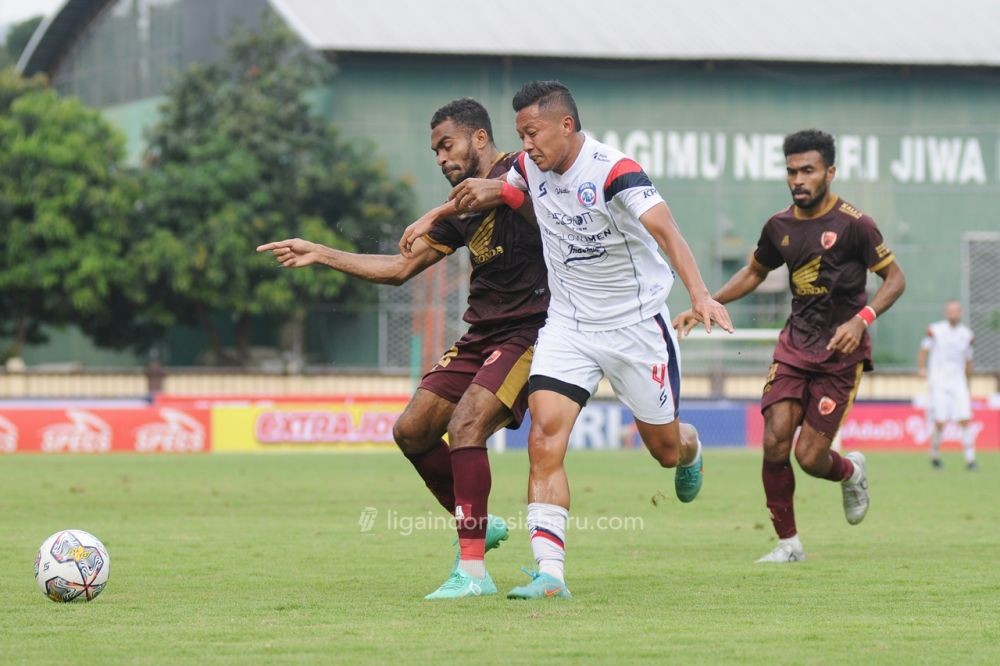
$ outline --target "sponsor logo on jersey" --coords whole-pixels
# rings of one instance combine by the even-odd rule
[[[797,296],[807,296],[820,295],[828,293],[827,287],[814,285],[814,282],[820,278],[820,270],[821,256],[816,256],[814,259],[804,264],[793,272],[791,279],[794,286],[794,291]]]
[[[550,212],[550,217],[560,225],[577,228],[588,225],[593,221],[592,214],[588,211],[578,215],[570,215],[553,212]]]
[[[652,188],[647,188],[643,190],[643,196],[645,200],[657,194],[658,193],[655,187],[650,187]]]
[[[604,154],[598,151],[595,151],[592,156],[594,160],[602,162],[609,162],[609,158]]]
[[[823,396],[818,403],[818,410],[821,415],[826,416],[830,415],[837,408],[837,404],[834,400],[827,396]]]
[[[478,266],[483,264],[503,254],[504,250],[503,245],[491,246],[493,238],[495,226],[495,210],[491,210],[484,218],[473,236],[467,243],[467,245],[472,255],[473,263]]]
[[[783,238],[780,244],[783,248],[789,246],[790,242],[789,236],[786,233]]]
[[[559,195],[563,195],[570,194],[570,190],[569,188],[561,187],[557,186],[555,189],[555,193]]]
[[[547,181],[542,181],[539,185],[539,198],[541,198],[547,195],[547,191],[546,186]]]
[[[501,350],[496,350],[484,361],[483,366],[487,366],[490,365],[500,358],[502,354]]]
[[[589,208],[595,206],[597,202],[597,189],[595,184],[591,182],[586,182],[579,186],[577,194],[578,201],[585,207]]]
[[[862,213],[848,203],[844,202],[840,206],[839,210],[844,213],[855,219],[859,219],[862,215]]]
[[[836,232],[830,231],[824,231],[821,236],[820,241],[821,245],[824,250],[829,250],[836,242],[838,236]]]
[[[570,244],[566,245],[564,264],[568,266],[580,262],[593,263],[597,263],[603,260],[607,255],[607,250],[602,244],[596,244],[581,246]]]

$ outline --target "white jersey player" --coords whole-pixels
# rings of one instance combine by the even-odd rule
[[[732,331],[727,310],[711,298],[688,246],[661,196],[638,164],[621,153],[584,135],[571,91],[557,81],[528,82],[513,98],[517,131],[523,142],[523,153],[504,183],[471,178],[453,190],[452,204],[459,213],[497,204],[499,200],[518,210],[529,196],[541,233],[551,295],[548,317],[536,344],[529,382],[529,408],[533,417],[528,446],[530,462],[528,522],[533,553],[540,568],[529,584],[512,589],[509,598],[569,597],[563,573],[570,492],[563,464],[572,426],[602,377],[607,377],[617,396],[633,411],[641,439],[661,466],[675,468],[675,489],[681,501],[693,500],[702,483],[700,444],[694,428],[677,420],[680,374],[677,346],[665,301],[673,281],[672,266],[688,290],[694,310],[709,331],[713,322]],[[658,253],[664,251],[670,265]]]
[[[961,304],[954,300],[947,303],[945,309],[946,319],[933,323],[928,327],[917,358],[918,374],[927,378],[929,389],[928,417],[933,423],[933,427],[929,451],[934,468],[941,468],[940,447],[944,425],[948,422],[955,422],[960,426],[967,467],[971,470],[977,467],[975,456],[975,430],[970,423],[972,414],[970,401],[969,380],[972,370],[973,344],[974,336],[970,328],[961,323],[962,311]]]

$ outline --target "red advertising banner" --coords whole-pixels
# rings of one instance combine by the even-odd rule
[[[892,403],[855,403],[840,430],[843,448],[907,450],[926,450],[932,430],[932,424],[927,420],[925,411],[906,404]],[[1000,449],[1000,411],[983,406],[974,407],[971,424],[976,435],[977,449]],[[749,446],[761,447],[763,432],[763,420],[758,404],[749,404],[747,408],[747,432]],[[960,448],[960,427],[949,422],[943,433],[942,445],[946,448]]]
[[[201,409],[185,409],[170,407],[109,409],[72,407],[61,409],[3,409],[0,413],[0,453],[29,452],[56,453],[102,453],[114,451],[143,452],[208,452],[211,447],[210,410]]]

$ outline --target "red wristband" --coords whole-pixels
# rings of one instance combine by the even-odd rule
[[[859,311],[856,315],[864,321],[866,327],[870,326],[875,320],[877,316],[876,312],[870,306],[866,305]]]
[[[513,210],[518,210],[524,204],[525,198],[525,193],[521,190],[512,186],[508,183],[504,182],[501,187],[501,198],[504,204]]]

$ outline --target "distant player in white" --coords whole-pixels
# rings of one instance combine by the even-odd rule
[[[453,191],[454,206],[463,213],[503,202],[517,210],[529,194],[542,236],[551,296],[547,322],[539,333],[529,379],[529,407],[532,417],[529,445],[530,470],[528,519],[532,548],[539,570],[529,584],[510,591],[509,598],[569,597],[564,579],[565,535],[569,504],[569,486],[563,465],[570,433],[580,411],[606,375],[618,398],[633,411],[640,436],[653,457],[664,467],[675,468],[675,489],[682,502],[694,499],[703,482],[700,446],[695,428],[676,420],[681,375],[676,338],[665,303],[674,275],[658,250],[662,249],[689,292],[693,306],[709,331],[713,322],[731,332],[732,326],[726,309],[711,298],[692,255],[667,206],[639,165],[618,151],[583,134],[572,93],[559,81],[529,82],[515,96],[516,128],[525,149],[504,182],[470,178]]]
[[[966,464],[969,470],[977,469],[975,454],[975,432],[970,423],[972,414],[970,402],[969,381],[972,371],[973,346],[974,336],[970,328],[962,323],[962,305],[956,300],[950,300],[945,307],[945,320],[933,323],[928,327],[917,358],[918,374],[928,379],[929,393],[928,418],[934,422],[929,451],[932,465],[936,468],[941,468],[940,448],[943,429],[948,421],[956,422],[961,428],[961,440],[964,451]]]

